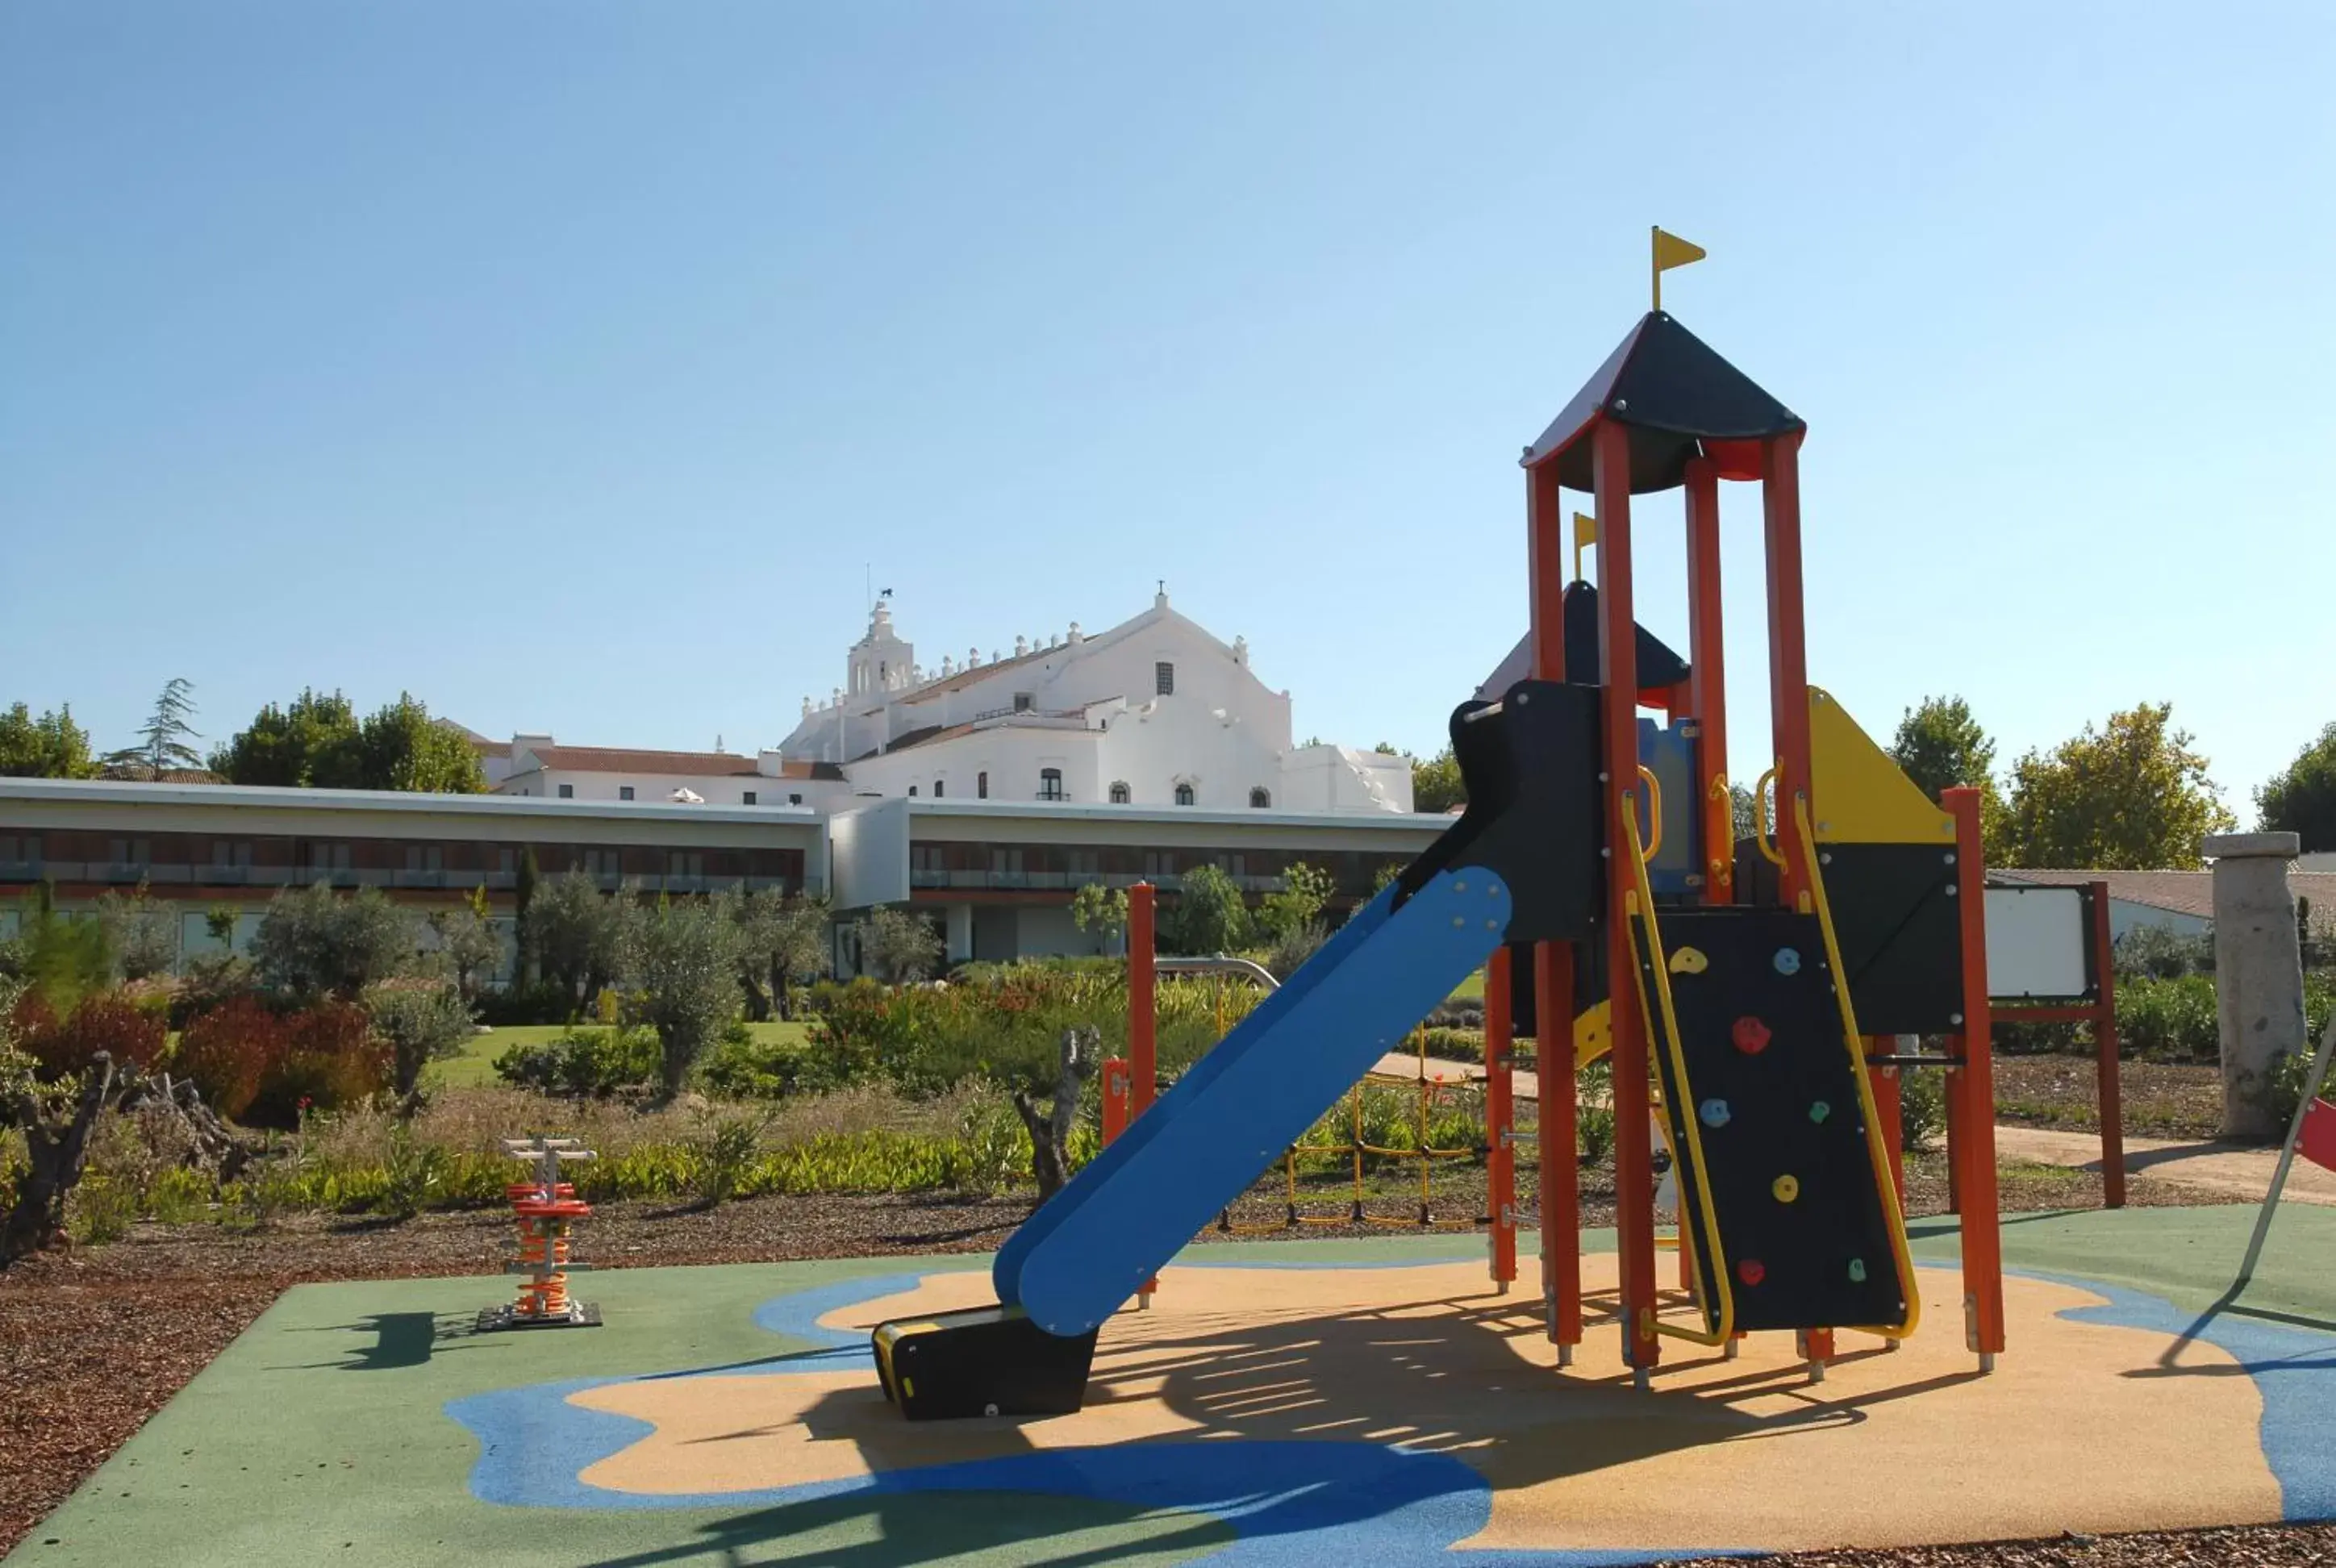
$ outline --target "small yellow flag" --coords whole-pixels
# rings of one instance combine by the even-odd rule
[[[1654,309],[1661,309],[1660,276],[1664,271],[1704,259],[1708,253],[1703,248],[1655,226],[1651,230],[1651,271]]]
[[[1584,580],[1582,567],[1582,559],[1584,549],[1596,544],[1598,536],[1596,519],[1587,513],[1576,512],[1573,516],[1573,577],[1575,580]]]

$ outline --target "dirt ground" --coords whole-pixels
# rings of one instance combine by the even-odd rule
[[[2166,1138],[2213,1138],[2221,1130],[2223,1095],[2219,1066],[2210,1063],[2128,1060],[2119,1064],[2122,1126],[2130,1135]],[[1992,1066],[1999,1120],[2022,1125],[2070,1130],[2098,1131],[2098,1069],[2090,1057],[2061,1055],[2015,1056],[1998,1054]]]
[[[212,1224],[139,1225],[127,1240],[101,1248],[37,1256],[0,1273],[0,1552],[10,1548],[292,1282],[498,1272],[509,1250],[508,1217],[482,1211],[426,1215],[401,1223],[308,1215],[248,1232]],[[1028,1212],[1028,1200],[877,1197],[753,1199],[708,1213],[651,1201],[603,1204],[590,1222],[589,1254],[598,1264],[617,1267],[993,1251]],[[1814,1563],[1922,1565],[2185,1563],[2299,1563],[2336,1560],[2336,1532],[2250,1530],[2151,1541],[2024,1544],[1950,1553],[1935,1550],[1794,1559]],[[2098,1205],[2098,1175],[2043,1167],[2007,1165],[2000,1175],[2005,1211]],[[1481,1170],[1440,1172],[1431,1191],[1431,1213],[1471,1229],[1485,1201]],[[1935,1153],[1910,1158],[1907,1210],[1915,1216],[1945,1211],[1943,1158]],[[1266,1182],[1234,1209],[1234,1223],[1279,1238],[1286,1201],[1278,1182]],[[1374,1178],[1367,1204],[1373,1214],[1416,1219],[1416,1182]],[[1614,1198],[1611,1169],[1583,1171],[1583,1225],[1611,1225]],[[1337,1215],[1351,1205],[1351,1192],[1328,1180],[1305,1189],[1305,1212]],[[2135,1203],[2202,1202],[2200,1194],[2146,1180],[2134,1183]],[[1306,1226],[1307,1235],[1390,1234],[1390,1226]],[[1521,1198],[1535,1190],[1530,1169],[1520,1174]]]

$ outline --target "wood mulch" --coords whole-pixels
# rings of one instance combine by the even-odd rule
[[[2127,1059],[2118,1066],[2122,1126],[2130,1135],[2167,1138],[2212,1139],[2220,1132],[2223,1108],[2222,1080],[2217,1064]],[[1997,1055],[1992,1063],[1992,1075],[1999,1120],[2019,1125],[2095,1132],[2099,1128],[2097,1069],[2091,1057],[2079,1055]]]
[[[0,1553],[10,1549],[290,1284],[306,1281],[496,1273],[509,1251],[508,1217],[481,1211],[426,1215],[401,1223],[300,1215],[250,1232],[207,1223],[137,1226],[127,1240],[103,1247],[34,1256],[0,1273]],[[715,1214],[656,1201],[598,1205],[589,1240],[595,1262],[621,1267],[993,1251],[1028,1212],[1027,1200],[873,1196],[763,1199],[729,1203]],[[1965,1549],[1821,1554],[1788,1560],[1806,1564],[1888,1564],[1897,1568],[2166,1563],[2302,1563],[2336,1559],[2336,1535],[2269,1529],[2075,1544],[2036,1543]],[[2086,1173],[2011,1165],[2002,1172],[2006,1210],[2098,1205],[2098,1175]],[[1914,1215],[1944,1212],[1943,1159],[1934,1153],[1911,1158],[1907,1211]],[[1482,1173],[1470,1168],[1438,1175],[1436,1210],[1460,1218],[1482,1212]],[[1611,1169],[1583,1172],[1583,1225],[1611,1224],[1613,1198]],[[1283,1194],[1269,1182],[1236,1206],[1236,1219],[1248,1223],[1280,1217]],[[1417,1206],[1416,1186],[1374,1180],[1371,1210],[1398,1216]],[[1414,1227],[1332,1225],[1300,1232],[1316,1237],[1416,1233]],[[2135,1203],[2204,1201],[2163,1183],[2135,1182]],[[1333,1185],[1309,1193],[1309,1211],[1337,1213],[1342,1197]],[[1533,1172],[1519,1178],[1532,1225]]]

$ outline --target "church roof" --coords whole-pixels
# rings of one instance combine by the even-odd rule
[[[1717,462],[1724,478],[1757,478],[1758,441],[1806,428],[1805,422],[1664,311],[1652,311],[1638,323],[1529,449],[1522,461],[1528,469],[1554,461],[1562,484],[1582,492],[1593,489],[1591,445],[1584,437],[1600,419],[1611,421],[1628,432],[1631,493],[1659,492],[1682,484],[1688,462],[1699,455]]]

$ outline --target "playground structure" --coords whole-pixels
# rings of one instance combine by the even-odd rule
[[[1448,831],[1157,1101],[1149,1018],[1132,1008],[1126,1128],[1005,1243],[992,1270],[998,1306],[879,1326],[873,1342],[884,1390],[910,1417],[1076,1409],[1100,1327],[1182,1247],[1475,969],[1486,968],[1493,1273],[1515,1276],[1511,1037],[1571,1022],[1576,1048],[1536,1051],[1542,1138],[1555,1151],[1576,1146],[1577,1061],[1591,1047],[1611,1058],[1622,1359],[1645,1388],[1669,1339],[1723,1349],[1751,1330],[1786,1330],[1819,1378],[1843,1329],[1898,1340],[1916,1330],[1919,1310],[1901,1207],[1895,1069],[1944,1069],[1961,1242],[1965,1345],[1986,1371],[2005,1345],[1993,1151],[1984,884],[1976,793],[1952,790],[1935,806],[1806,672],[1797,458],[1804,422],[1660,309],[1645,316],[1525,453],[1530,622],[1523,676],[1455,711],[1450,728],[1469,803]],[[1718,537],[1721,481],[1758,483],[1766,548],[1771,741],[1752,834],[1736,837],[1728,783]],[[1632,618],[1632,496],[1685,488],[1689,648],[1683,659]],[[1547,1329],[1563,1365],[1583,1333],[1577,1161],[1541,1160],[1539,1205]],[[1684,1302],[1658,1290],[1654,1115],[1676,1161]],[[1562,570],[1567,489],[1595,497],[1597,581],[1567,580]],[[1153,971],[1148,901],[1137,900],[1129,935],[1131,988],[1148,995]],[[1900,1051],[1908,1034],[1944,1042],[1928,1054]]]
[[[561,1164],[590,1161],[598,1156],[571,1138],[536,1137],[501,1140],[506,1153],[534,1166],[534,1179],[508,1185],[518,1241],[518,1255],[505,1271],[524,1276],[513,1304],[482,1310],[477,1326],[480,1330],[599,1326],[601,1320],[598,1306],[569,1296],[568,1273],[590,1267],[572,1259],[572,1222],[591,1214],[590,1205],[579,1198],[572,1184],[560,1179]]]

